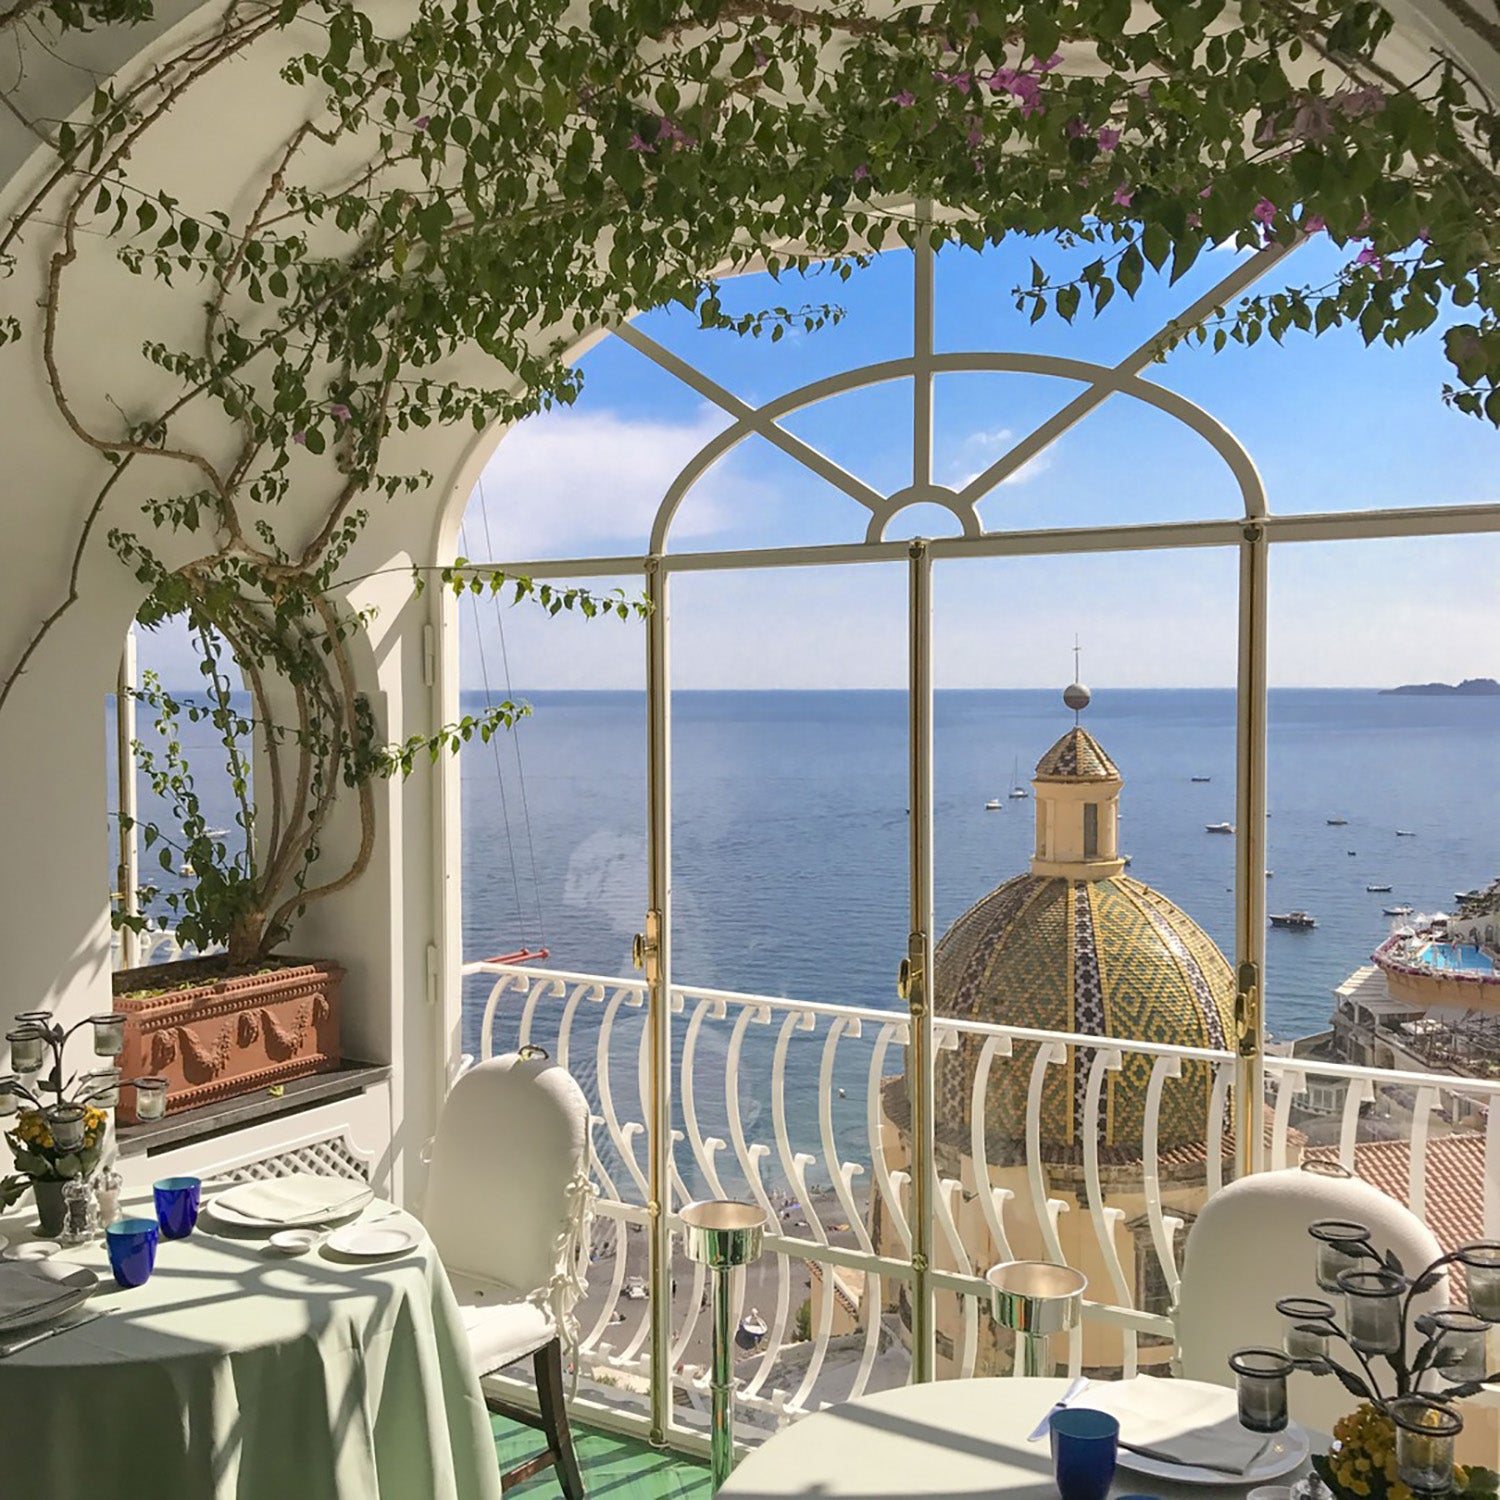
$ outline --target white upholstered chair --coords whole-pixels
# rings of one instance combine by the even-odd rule
[[[1274,1303],[1285,1296],[1311,1296],[1334,1302],[1344,1323],[1342,1298],[1319,1290],[1314,1275],[1315,1243],[1307,1233],[1308,1224],[1323,1218],[1352,1220],[1368,1226],[1375,1248],[1394,1251],[1407,1271],[1414,1274],[1443,1253],[1432,1233],[1407,1207],[1363,1180],[1295,1169],[1261,1173],[1240,1179],[1210,1199],[1189,1231],[1175,1318],[1181,1376],[1225,1385],[1234,1383],[1226,1361],[1233,1350],[1246,1346],[1280,1347],[1283,1328]],[[1299,1370],[1288,1383],[1291,1415],[1305,1426],[1325,1433],[1350,1408],[1350,1397],[1332,1376],[1315,1377]],[[1414,1299],[1413,1316],[1448,1304],[1448,1283],[1445,1275],[1432,1290]]]
[[[584,1491],[564,1407],[562,1345],[574,1343],[573,1308],[585,1289],[588,1220],[593,1196],[589,1176],[589,1110],[577,1081],[541,1053],[496,1057],[470,1068],[456,1080],[444,1104],[432,1148],[424,1219],[457,1296],[478,1374],[483,1376],[531,1355],[541,1416],[491,1397],[490,1409],[544,1431],[547,1451],[503,1476],[504,1489],[554,1463],[567,1500],[582,1500]]]

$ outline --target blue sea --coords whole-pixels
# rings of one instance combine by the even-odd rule
[[[811,1000],[898,1008],[893,982],[907,934],[906,706],[901,691],[680,691],[673,695],[673,978],[680,983]],[[1269,698],[1268,910],[1306,909],[1318,919],[1315,931],[1271,930],[1267,937],[1268,1022],[1277,1039],[1324,1029],[1335,989],[1391,930],[1382,906],[1451,911],[1455,895],[1500,874],[1500,698],[1386,696],[1372,690],[1277,689]],[[471,959],[545,942],[553,967],[606,975],[630,974],[629,947],[646,909],[645,700],[638,692],[520,692],[535,712],[515,733],[463,751],[464,953]],[[1098,690],[1083,720],[1123,771],[1121,850],[1134,858],[1129,871],[1183,907],[1233,958],[1233,839],[1205,833],[1206,823],[1234,821],[1234,692],[1198,690]],[[1026,869],[1033,839],[1033,802],[1005,797],[1072,721],[1055,691],[938,691],[935,706],[935,887],[938,933],[995,885]],[[465,1047],[477,1041],[478,1016],[466,1015]],[[466,712],[483,707],[482,694],[465,694]]]

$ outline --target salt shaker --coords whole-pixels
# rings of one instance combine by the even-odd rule
[[[105,1228],[119,1218],[118,1202],[124,1179],[112,1167],[106,1166],[95,1174],[94,1181],[97,1206],[97,1224]]]

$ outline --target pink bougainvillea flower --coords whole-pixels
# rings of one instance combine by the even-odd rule
[[[967,128],[965,140],[971,146],[982,144],[984,137],[982,125],[982,121],[979,116],[971,115],[966,117],[965,123]]]
[[[1069,118],[1064,127],[1064,132],[1067,137],[1076,139],[1082,137],[1086,132],[1087,127],[1081,117],[1076,115]]]
[[[1032,67],[1036,72],[1044,74],[1053,70],[1059,66],[1063,60],[1062,53],[1056,51],[1044,61],[1034,57],[1032,61]]]
[[[956,88],[960,93],[967,94],[970,90],[973,80],[972,75],[969,71],[949,72],[935,70],[933,74],[935,81],[948,84]]]
[[[1191,228],[1196,229],[1200,227],[1202,222],[1201,217],[1196,211],[1190,211],[1186,217],[1186,224]]]
[[[306,433],[303,429],[292,432],[292,442],[297,445],[305,446],[306,442]]]
[[[1126,207],[1131,206],[1133,199],[1134,189],[1122,185],[1114,190],[1112,201],[1116,205]]]
[[[654,147],[642,138],[639,133],[633,133],[630,139],[628,147],[629,150],[646,154],[654,154]]]
[[[757,69],[765,69],[768,65],[769,58],[758,42],[752,44],[752,49]]]
[[[1326,222],[1323,216],[1318,214],[1313,214],[1305,217],[1301,222],[1300,226],[1303,232],[1309,235],[1321,232],[1326,229]]]
[[[344,422],[351,420],[352,414],[348,406],[340,402],[334,402],[329,409],[331,415],[337,420]]]
[[[913,106],[916,101],[915,97],[909,90],[902,90],[892,97],[891,101],[903,109]]]
[[[1120,130],[1109,127],[1101,127],[1096,134],[1096,138],[1100,151],[1104,153],[1113,152],[1118,146],[1120,139]]]
[[[1021,75],[1016,69],[1005,67],[997,69],[986,81],[993,93],[1011,92],[1015,83]]]
[[[1383,90],[1377,86],[1372,85],[1364,88],[1345,90],[1334,96],[1332,105],[1350,118],[1357,118],[1382,111],[1386,103],[1386,96]]]
[[[414,131],[419,133],[427,130],[430,125],[431,120],[429,115],[423,114],[412,121],[412,127]]]
[[[853,180],[858,181],[867,179],[870,174],[870,170],[867,164],[861,163],[856,168],[853,174]]]
[[[1265,198],[1261,198],[1252,210],[1252,217],[1259,223],[1263,225],[1269,225],[1274,222],[1277,212],[1276,206],[1269,200]]]
[[[1375,267],[1378,271],[1382,264],[1382,258],[1373,245],[1366,245],[1359,252],[1355,260],[1355,265]]]
[[[1308,98],[1299,107],[1295,115],[1291,133],[1294,139],[1315,142],[1321,142],[1331,135],[1333,127],[1329,102],[1319,98]]]

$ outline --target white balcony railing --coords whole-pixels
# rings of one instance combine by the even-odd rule
[[[1128,1372],[1168,1357],[1182,1243],[1193,1214],[1232,1174],[1230,1053],[939,1019],[934,1027],[940,1074],[936,1193],[939,1357],[943,1374],[1010,1369],[1012,1349],[990,1325],[983,1271],[992,1261],[1029,1254],[1078,1265],[1091,1278],[1084,1329],[1073,1336],[1068,1363]],[[739,1313],[756,1307],[769,1329],[738,1364],[744,1416],[768,1429],[807,1411],[908,1379],[904,1324],[910,1282],[910,1144],[902,1132],[905,1013],[679,986],[672,989],[673,1210],[701,1195],[753,1198],[778,1222],[763,1262],[738,1290]],[[646,1102],[649,1097],[645,984],[636,980],[476,962],[466,966],[465,1039],[482,1057],[536,1043],[577,1076],[591,1102],[599,1196],[592,1287],[582,1327],[586,1374],[603,1383],[643,1393],[648,1375]],[[1491,1104],[1500,1084],[1267,1058],[1267,1166],[1293,1165],[1310,1150],[1361,1170],[1363,1142],[1383,1140],[1380,1185],[1390,1191],[1391,1150],[1410,1152],[1401,1194],[1423,1214],[1431,1151],[1456,1130],[1482,1151],[1483,1199],[1471,1205],[1474,1233],[1493,1232],[1500,1198],[1500,1149]],[[678,1407],[703,1408],[708,1357],[703,1273],[676,1256],[671,1364]],[[1063,1091],[1079,1144],[1062,1158],[1044,1149],[1041,1120]],[[1136,1086],[1139,1134],[1122,1145],[1107,1083],[1123,1070]],[[987,1108],[1003,1093],[1025,1131],[998,1160]],[[954,1084],[944,1094],[945,1058],[959,1051],[959,1066],[947,1072],[968,1095],[956,1127]],[[1202,1114],[1183,1144],[1183,1098]],[[1171,1097],[1175,1138],[1163,1135],[1163,1100]],[[1201,1085],[1169,1095],[1188,1068]]]

